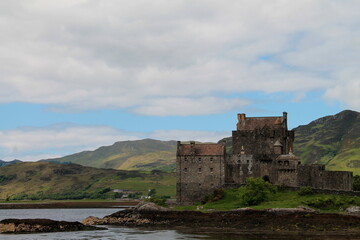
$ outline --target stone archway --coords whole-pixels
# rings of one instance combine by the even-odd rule
[[[262,178],[265,182],[269,182],[270,184],[270,179],[268,175],[263,176]]]

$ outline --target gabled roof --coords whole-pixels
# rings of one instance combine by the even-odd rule
[[[206,156],[215,156],[224,155],[224,146],[220,144],[205,144],[200,143],[202,144],[181,144],[178,149],[178,155],[192,155],[201,156],[199,155]]]
[[[266,126],[267,126],[271,128],[276,128],[277,126],[281,126],[284,122],[284,118],[282,117],[248,117],[240,121],[239,119],[239,121],[237,125],[237,130],[255,130],[256,128],[260,128],[260,129]]]

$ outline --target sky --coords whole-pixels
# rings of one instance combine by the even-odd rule
[[[0,4],[0,159],[32,161],[62,156],[85,150],[92,150],[119,141],[143,139],[217,141],[230,135],[237,123],[236,113],[244,113],[248,116],[281,116],[284,111],[288,112],[288,124],[291,129],[324,116],[332,115],[346,109],[360,111],[360,0],[225,0],[221,1],[207,0],[130,0],[3,0]]]

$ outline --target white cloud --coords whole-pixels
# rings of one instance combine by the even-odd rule
[[[217,142],[222,139],[231,135],[231,132],[219,131],[220,132],[201,131],[179,130],[159,130],[151,133],[150,136],[152,138],[166,140],[191,141],[189,140],[191,140],[203,142]]]
[[[53,126],[41,128],[22,128],[10,130],[0,131],[0,151],[2,160],[11,160],[15,158],[27,160],[39,160],[37,157],[59,156],[59,154],[69,154],[85,150],[94,149],[103,145],[108,145],[120,140],[134,140],[140,138],[134,134],[131,134],[108,127],[104,126],[87,126],[65,125],[53,125]]]
[[[248,91],[277,92],[291,92],[296,97],[312,90],[325,90],[327,98],[335,99],[359,110],[359,94],[349,97],[341,93],[350,91],[340,89],[352,86],[358,74],[347,69],[353,69],[360,60],[359,1],[311,0],[289,2],[282,0],[260,1],[231,0],[223,1],[165,1],[161,0],[147,1],[83,0],[61,1],[31,0],[25,1],[15,0],[0,2],[0,30],[2,34],[0,41],[0,102],[26,102],[51,104],[54,111],[78,111],[103,108],[126,108],[143,115],[182,115],[218,113],[231,108],[236,104],[245,105],[246,99],[213,98],[233,93],[241,94]],[[350,72],[346,79],[339,77],[343,71]],[[175,111],[174,106],[168,103],[174,103],[180,111]],[[260,60],[267,57],[271,60]]]
[[[230,136],[230,132],[193,131],[181,130],[161,130],[150,132],[129,132],[120,130],[105,126],[89,126],[62,124],[58,124],[47,127],[29,128],[22,128],[10,130],[0,131],[0,160],[8,160],[19,159],[23,161],[34,161],[42,159],[53,158],[67,155],[87,150],[94,150],[102,146],[111,145],[115,142],[120,141],[135,140],[147,138],[151,138],[161,140],[175,140],[184,141],[193,140],[205,142],[216,142],[225,137]]]

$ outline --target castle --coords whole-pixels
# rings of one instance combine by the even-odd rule
[[[309,186],[315,189],[322,189],[352,191],[352,172],[340,171],[326,171],[324,165],[317,164],[307,165],[301,163],[300,158],[293,154],[294,131],[289,131],[287,127],[287,113],[284,111],[283,116],[273,117],[248,117],[244,114],[238,114],[238,122],[236,126],[236,130],[232,132],[232,153],[227,153],[224,143],[220,144],[197,143],[193,142],[185,144],[178,142],[177,149],[177,203],[183,205],[192,204],[201,200],[207,195],[212,194],[214,190],[226,186],[232,185],[237,186],[245,183],[246,179],[250,177],[261,178],[275,185],[293,187]]]

